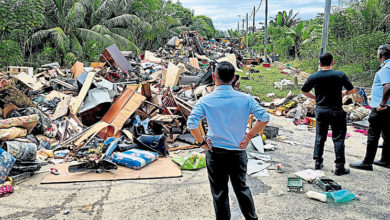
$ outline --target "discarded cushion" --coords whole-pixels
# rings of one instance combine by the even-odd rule
[[[113,162],[123,166],[138,170],[149,164],[157,159],[158,155],[158,153],[146,151],[138,149],[131,149],[133,150],[126,151],[122,153],[115,153],[113,156]]]
[[[352,200],[356,199],[356,196],[350,192],[346,189],[343,189],[341,190],[330,192],[325,193],[329,199],[330,197],[331,201],[333,201],[337,203],[343,203],[348,202]]]
[[[0,149],[0,184],[4,182],[7,178],[15,162],[15,158],[11,155],[5,151],[1,148]]]

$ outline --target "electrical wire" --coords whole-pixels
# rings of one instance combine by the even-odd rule
[[[258,12],[261,7],[262,3],[263,0],[261,0],[255,12],[256,14]],[[251,14],[249,17],[250,18],[254,15],[253,10]]]

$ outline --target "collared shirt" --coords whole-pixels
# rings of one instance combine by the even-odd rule
[[[371,102],[370,107],[375,108],[379,107],[382,100],[384,87],[385,84],[390,83],[390,59],[389,59],[385,61],[384,60],[384,64],[381,64],[381,69],[376,73],[372,87],[371,98]],[[386,105],[390,106],[390,100]]]
[[[194,107],[187,121],[187,127],[192,130],[197,128],[201,120],[207,118],[208,132],[207,134],[213,145],[213,147],[222,148],[229,150],[242,150],[237,147],[244,138],[248,122],[249,115],[252,114],[259,120],[265,122],[270,120],[269,114],[255,101],[253,97],[247,94],[236,91],[229,85],[220,85],[222,86],[217,86],[213,92],[206,96],[201,98]]]

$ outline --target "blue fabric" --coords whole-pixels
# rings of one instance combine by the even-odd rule
[[[371,102],[370,106],[374,108],[375,108],[379,107],[382,100],[383,94],[384,84],[390,83],[390,59],[387,59],[384,64],[380,65],[383,67],[376,73],[374,80],[374,82],[372,86],[371,98]],[[390,106],[390,100],[386,105]]]
[[[207,119],[208,127],[208,137],[211,141],[214,147],[230,150],[242,150],[237,147],[244,138],[247,126],[249,114],[253,114],[258,120],[265,122],[270,120],[269,114],[255,101],[253,97],[247,94],[236,91],[230,85],[223,85],[215,88],[215,91],[204,97],[202,97],[194,107],[188,118],[187,127],[192,130],[197,128],[200,123],[200,120]]]
[[[15,161],[14,157],[5,151],[1,148],[0,149],[0,184],[4,182],[7,178],[15,162]]]
[[[118,164],[124,166],[134,169],[140,169],[150,163],[157,159],[159,153],[151,152],[137,149],[133,149],[122,153],[115,153],[113,156],[113,162]]]

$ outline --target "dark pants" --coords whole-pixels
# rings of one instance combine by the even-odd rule
[[[390,162],[390,109],[379,111],[373,109],[369,117],[369,126],[367,144],[366,155],[364,161],[365,163],[372,164],[374,160],[378,146],[378,144],[381,133],[384,140],[383,144],[381,160],[385,162]]]
[[[216,219],[226,220],[231,218],[229,203],[228,190],[228,180],[230,179],[240,207],[245,219],[257,219],[257,217],[250,189],[246,184],[247,160],[248,162],[247,156],[245,151],[231,151],[218,148],[213,148],[213,152],[206,152],[206,160],[208,173],[216,216]]]
[[[314,154],[313,158],[316,160],[322,160],[324,149],[324,145],[327,138],[329,125],[331,126],[332,132],[332,136],[336,158],[335,163],[338,164],[345,164],[345,145],[344,143],[347,130],[346,121],[346,114],[341,107],[325,107],[317,106],[316,111],[316,138],[315,143]]]

